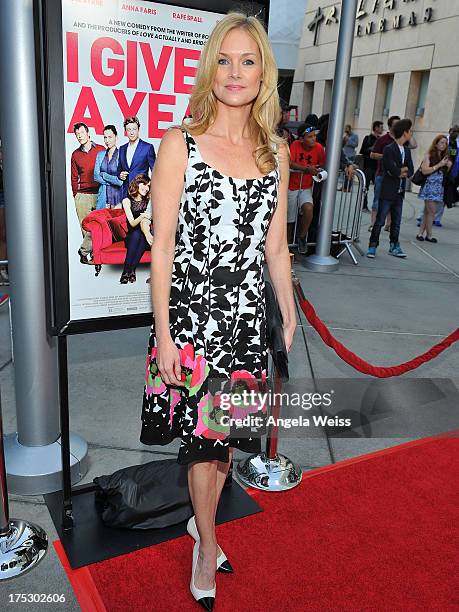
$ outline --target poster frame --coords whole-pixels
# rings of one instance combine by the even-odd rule
[[[33,0],[36,38],[37,100],[40,118],[39,137],[43,147],[40,162],[42,169],[42,193],[44,229],[45,280],[47,307],[47,328],[50,335],[61,336],[146,326],[151,324],[152,312],[72,320],[70,314],[70,295],[68,249],[67,194],[68,187],[64,160],[66,155],[65,138],[64,83],[62,15],[62,0]],[[239,1],[231,0],[144,0],[152,3],[176,6],[180,8],[208,11],[224,15],[231,10],[242,10],[250,14],[257,14],[268,28],[270,0]]]

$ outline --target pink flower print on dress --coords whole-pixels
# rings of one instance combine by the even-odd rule
[[[156,394],[160,394],[166,390],[166,386],[164,382],[159,374],[156,362],[156,357],[157,351],[156,347],[153,347],[151,353],[152,354],[147,355],[146,368],[146,394],[149,395]]]
[[[189,396],[194,396],[201,387],[203,383],[207,378],[210,371],[210,367],[204,357],[198,354],[195,361],[189,384]]]
[[[247,398],[247,402],[243,395],[240,399],[230,400],[229,415],[234,419],[242,419],[249,414],[258,412],[260,409],[263,413],[265,410],[265,406],[259,396],[260,391],[257,378],[251,373],[246,370],[240,370],[231,372],[231,381],[233,384],[231,390],[231,395],[237,395],[241,393],[233,387],[237,386],[237,381],[242,380],[244,384],[244,391],[246,391]],[[252,401],[252,403],[247,403]]]
[[[170,416],[169,423],[171,427],[172,425],[175,408],[176,405],[180,402],[181,398],[181,392],[174,388],[170,388]]]
[[[193,434],[197,436],[202,436],[207,439],[218,440],[224,440],[229,434],[229,425],[222,425],[221,418],[225,412],[220,407],[220,395],[212,396],[208,391],[201,399],[198,404],[198,418],[196,427]]]

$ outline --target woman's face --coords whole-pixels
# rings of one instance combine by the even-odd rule
[[[227,33],[222,43],[218,59],[218,65],[213,88],[213,92],[218,100],[224,104],[233,107],[243,106],[252,103],[256,98],[258,94],[262,77],[262,63],[260,51],[256,42],[244,29],[236,28]]]
[[[138,187],[139,193],[143,199],[148,193],[150,188],[150,183],[144,184],[146,183],[140,183]]]
[[[436,146],[437,146],[438,151],[443,152],[447,149],[448,143],[447,139],[445,138],[443,138],[438,141]]]
[[[109,149],[115,146],[116,144],[116,135],[111,131],[113,130],[105,130],[104,133],[103,139],[104,139],[105,146]]]

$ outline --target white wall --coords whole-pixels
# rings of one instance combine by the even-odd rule
[[[306,8],[307,0],[271,0],[270,4],[269,25],[269,37],[274,53],[277,64],[279,69],[295,70],[298,51],[298,45],[300,41]]]

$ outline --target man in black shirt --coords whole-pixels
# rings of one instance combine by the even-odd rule
[[[375,176],[378,162],[370,157],[371,152],[376,141],[383,133],[383,121],[374,121],[372,128],[372,132],[364,138],[361,146],[360,153],[363,157],[364,167],[364,172],[366,180],[366,189],[368,190],[371,182],[375,183]],[[363,210],[369,212],[367,197],[367,193],[365,191]]]
[[[390,238],[389,254],[403,259],[407,256],[402,250],[399,243],[399,236],[403,204],[406,186],[406,179],[412,176],[414,172],[410,149],[404,145],[412,139],[412,122],[408,118],[397,121],[392,128],[393,142],[385,147],[383,151],[382,165],[383,173],[380,197],[376,220],[371,233],[367,257],[371,258],[375,257],[381,231],[388,213],[391,212]]]

